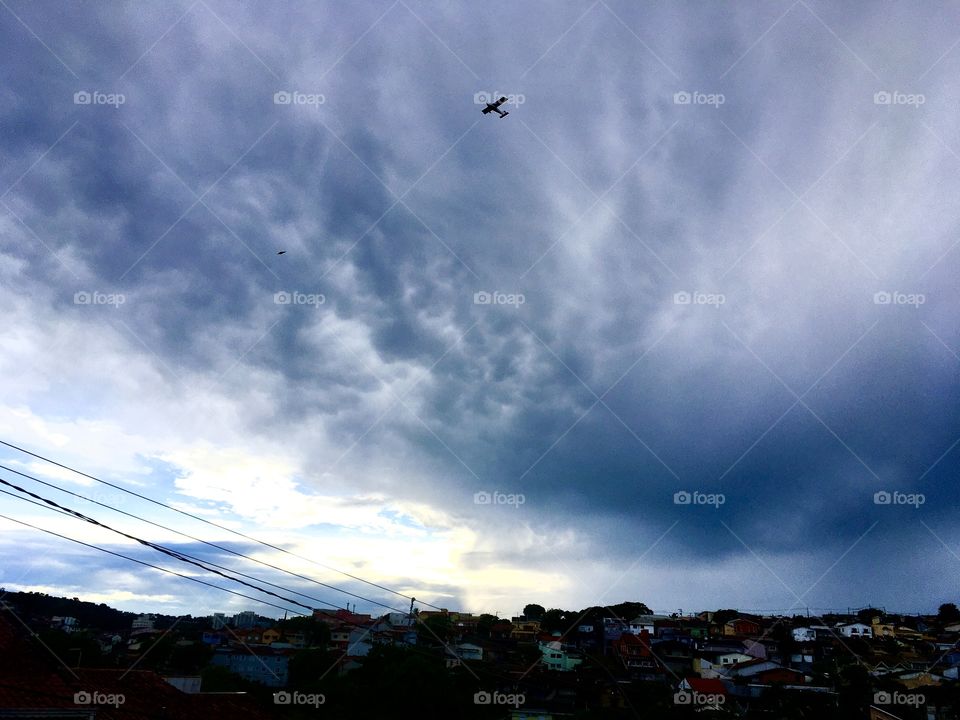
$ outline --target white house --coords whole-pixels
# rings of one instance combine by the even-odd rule
[[[798,642],[812,642],[816,640],[816,633],[814,629],[809,627],[799,627],[792,630],[793,639]]]
[[[659,620],[666,620],[670,618],[666,615],[647,614],[640,615],[631,620],[628,627],[629,632],[635,635],[640,635],[643,631],[647,631],[651,636],[655,634],[655,622]]]
[[[873,631],[871,626],[861,623],[853,623],[849,624],[840,624],[835,627],[835,630],[845,637],[852,638],[873,638]]]
[[[757,659],[752,656],[744,653],[732,652],[719,654],[715,658],[715,664],[724,667],[731,666],[740,663],[751,661]]]

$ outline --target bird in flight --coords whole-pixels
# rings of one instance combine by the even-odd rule
[[[500,105],[507,101],[507,97],[504,96],[499,98],[495,103],[487,103],[485,108],[482,111],[483,114],[487,114],[493,111],[498,113],[501,119],[507,116],[510,112],[506,111],[502,111],[499,109]]]

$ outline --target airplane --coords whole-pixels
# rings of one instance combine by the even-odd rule
[[[277,255],[282,255],[286,253],[285,249],[277,252]]]
[[[510,113],[507,111],[501,111],[499,108],[500,105],[507,101],[507,97],[504,96],[499,98],[495,103],[487,103],[485,108],[482,111],[483,114],[487,114],[493,111],[498,113],[501,119],[505,117]]]

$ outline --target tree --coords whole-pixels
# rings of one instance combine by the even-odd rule
[[[445,642],[451,638],[453,630],[452,622],[449,615],[444,614],[442,615],[432,615],[423,620],[421,620],[417,628],[418,644],[436,645]]]
[[[536,604],[527,604],[523,610],[523,617],[529,620],[541,620],[546,610],[542,605]]]
[[[476,633],[481,638],[489,638],[492,626],[500,620],[495,615],[484,613],[479,616],[476,627]]]
[[[545,612],[540,621],[540,629],[544,632],[550,632],[559,631],[565,634],[570,628],[570,626],[578,616],[575,613],[559,609],[550,609]]]
[[[628,622],[640,615],[645,615],[652,614],[651,609],[642,602],[635,602],[628,601],[607,607],[613,613],[615,617],[619,617]]]
[[[937,618],[941,623],[952,623],[960,621],[960,610],[955,603],[945,603],[940,605]]]

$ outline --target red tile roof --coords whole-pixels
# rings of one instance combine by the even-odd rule
[[[718,695],[717,694],[727,695],[727,690],[723,682],[715,678],[706,679],[697,677],[688,677],[686,680],[692,690],[698,693]]]

